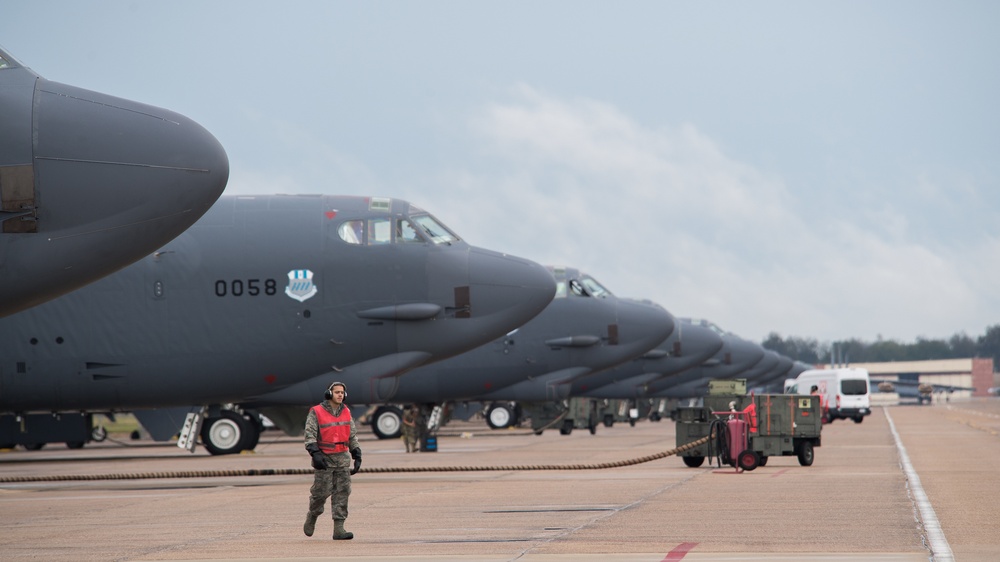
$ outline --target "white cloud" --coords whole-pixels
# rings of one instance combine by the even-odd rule
[[[301,194],[326,193],[363,195],[382,194],[382,189],[376,176],[366,164],[349,152],[334,146],[307,124],[273,118],[246,111],[244,121],[244,133],[269,141],[260,143],[256,153],[243,152],[239,159],[232,156],[230,164],[231,174],[226,190],[226,194]]]
[[[437,179],[447,187],[447,197],[433,196],[433,209],[473,243],[525,256],[539,262],[581,266],[622,296],[652,298],[677,314],[706,317],[747,338],[761,340],[769,331],[829,340],[850,337],[874,338],[875,333],[907,340],[924,333],[943,338],[962,329],[955,319],[975,308],[978,296],[954,266],[953,258],[913,241],[905,214],[853,215],[806,207],[783,182],[727,155],[693,124],[655,128],[642,125],[610,105],[587,99],[566,100],[523,85],[516,88],[511,101],[487,105],[470,122],[481,160],[466,161]]]

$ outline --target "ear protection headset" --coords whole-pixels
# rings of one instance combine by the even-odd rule
[[[339,382],[333,382],[324,393],[325,400],[331,400],[333,395],[332,391],[333,387],[338,386],[343,387],[344,391],[344,396],[346,399],[347,393],[346,384]]]

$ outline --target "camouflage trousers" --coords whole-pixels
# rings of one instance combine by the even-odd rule
[[[314,482],[310,490],[309,513],[317,517],[323,513],[326,499],[330,497],[332,516],[333,520],[345,520],[348,515],[348,499],[351,493],[351,482],[350,469],[346,467],[332,467],[324,470],[315,470],[314,477]]]
[[[416,451],[418,450],[417,428],[403,426],[402,433],[407,452]]]

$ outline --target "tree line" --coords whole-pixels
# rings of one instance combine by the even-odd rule
[[[855,338],[831,342],[820,342],[813,338],[790,337],[784,338],[774,331],[761,343],[763,347],[804,363],[817,364],[929,360],[976,357],[981,358],[993,358],[995,366],[1000,366],[1000,323],[987,328],[984,334],[976,338],[971,337],[964,333],[958,333],[947,339],[928,339],[920,337],[912,344],[877,338],[875,342],[868,342]]]

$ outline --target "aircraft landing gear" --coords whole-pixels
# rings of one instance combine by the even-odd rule
[[[218,416],[207,417],[203,422],[200,434],[203,445],[212,455],[235,454],[245,450],[251,450],[256,447],[260,436],[260,426],[257,420],[248,415],[244,415],[232,410],[221,410]]]
[[[509,427],[516,423],[514,410],[510,403],[492,403],[487,410],[486,415],[486,419],[488,426],[492,429],[501,429]]]
[[[371,425],[373,433],[380,439],[390,439],[401,437],[402,420],[403,414],[401,409],[395,406],[381,406],[377,408],[372,417]]]

